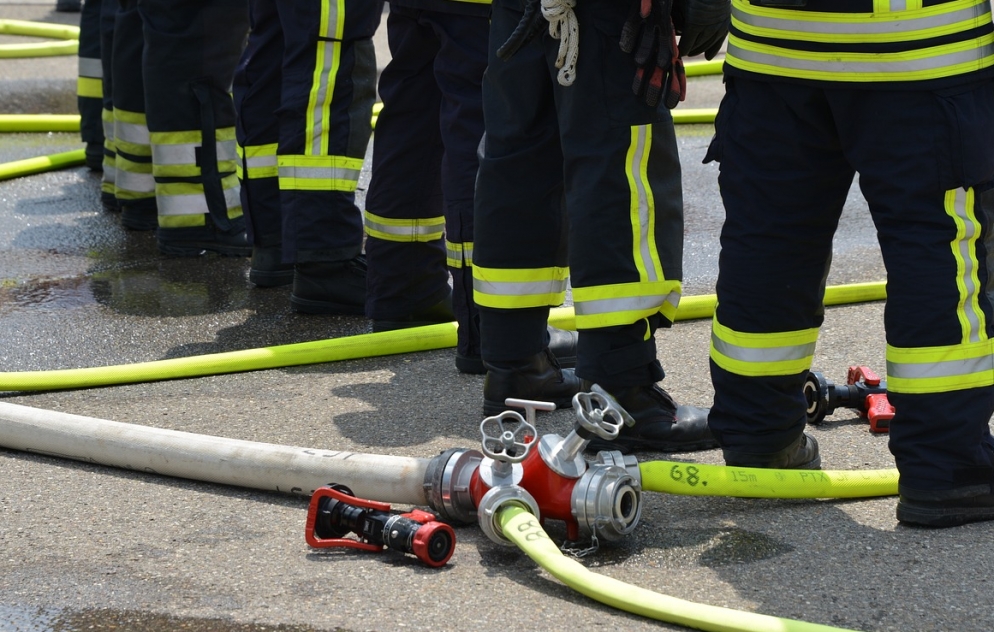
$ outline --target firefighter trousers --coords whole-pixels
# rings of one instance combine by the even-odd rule
[[[902,488],[945,490],[994,482],[994,446],[988,425],[994,408],[994,322],[991,248],[994,186],[994,82],[988,81],[939,90],[854,89],[841,86],[821,87],[730,76],[716,122],[716,133],[706,160],[720,160],[719,186],[727,214],[721,237],[716,311],[712,331],[711,364],[715,396],[709,422],[722,447],[760,455],[784,448],[804,430],[806,405],[802,390],[823,318],[823,298],[835,231],[855,173],[873,219],[887,272],[886,341],[888,392],[897,413],[890,426],[890,446],[900,472]]]

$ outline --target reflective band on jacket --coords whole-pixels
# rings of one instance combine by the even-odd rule
[[[482,306],[507,309],[555,306],[564,303],[569,273],[568,268],[555,267],[536,269],[496,269],[473,266],[474,297],[477,304]]]
[[[915,394],[943,392],[994,385],[994,341],[989,340],[945,347],[907,348],[887,347],[887,386],[889,391]]]
[[[208,214],[209,211],[202,184],[182,183],[159,183],[156,187],[156,197],[159,216]],[[240,196],[240,187],[236,178],[233,174],[222,179],[225,201],[230,217],[232,209],[240,209],[241,205]]]
[[[312,156],[290,155],[278,157],[279,187],[283,190],[328,190],[350,192],[355,192],[363,163],[363,159],[356,159],[343,156]]]
[[[278,143],[264,145],[243,147],[236,144],[236,149],[239,160],[237,164],[237,174],[240,179],[258,179],[278,176],[277,149]]]
[[[733,0],[732,27],[729,35],[726,62],[734,68],[758,73],[805,79],[857,82],[895,81],[917,81],[966,74],[994,66],[994,37],[989,0],[955,0],[927,7],[913,7],[909,1],[905,10],[888,3],[891,10],[869,13],[820,12],[752,5],[748,0]]]
[[[427,218],[401,219],[387,218],[365,211],[365,228],[368,236],[387,241],[400,242],[428,242],[441,239],[444,233],[445,221],[443,216]]]
[[[753,377],[764,376],[795,375],[811,368],[818,334],[818,328],[789,332],[763,333],[751,333],[737,332],[720,324],[715,316],[712,323],[712,332],[710,357],[721,368],[737,375]]]
[[[473,266],[473,242],[465,242],[463,243],[453,242],[446,240],[446,246],[447,266],[454,268],[468,268]]]
[[[980,264],[977,257],[977,242],[981,235],[982,225],[976,215],[976,197],[973,188],[947,191],[944,200],[945,211],[955,222],[957,231],[956,236],[950,245],[952,254],[957,266],[956,284],[959,292],[959,300],[957,306],[957,314],[962,330],[961,343],[979,342],[987,339],[987,319],[980,303],[984,292],[980,279]]]
[[[662,313],[670,322],[674,321],[681,294],[681,283],[677,281],[665,281],[617,284],[589,287],[573,287],[573,296],[577,330],[627,325],[657,313]]]

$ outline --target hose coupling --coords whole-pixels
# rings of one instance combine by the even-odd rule
[[[509,504],[519,505],[534,515],[537,521],[541,518],[538,504],[531,494],[524,489],[516,485],[503,486],[491,488],[481,499],[478,508],[478,519],[480,528],[489,539],[504,546],[516,546],[503,533],[497,519],[500,509]]]
[[[637,471],[637,463],[628,464],[626,457],[619,452],[600,452],[585,473],[576,483],[571,496],[572,510],[581,534],[587,536],[597,535],[608,540],[617,540],[631,533],[637,525],[641,516],[641,477],[632,474],[632,466]]]
[[[476,521],[477,512],[471,491],[471,482],[484,456],[478,451],[459,448],[452,448],[441,453],[430,462],[426,471],[423,486],[429,505],[443,521],[454,524],[470,524]]]

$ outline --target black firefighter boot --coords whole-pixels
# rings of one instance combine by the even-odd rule
[[[488,416],[497,415],[508,409],[504,401],[509,398],[525,399],[554,403],[558,409],[572,406],[572,397],[579,391],[580,382],[572,369],[562,369],[553,352],[547,347],[536,355],[517,361],[485,363],[488,369],[484,384],[484,413]]]
[[[723,449],[725,463],[729,466],[777,469],[803,469],[816,470],[821,468],[821,461],[817,442],[814,437],[803,433],[786,447],[776,452],[764,453],[746,453],[734,450]]]
[[[717,443],[710,431],[707,422],[708,410],[692,406],[678,405],[670,395],[657,384],[653,384],[619,389],[605,388],[615,399],[620,406],[634,418],[635,425],[622,427],[617,438],[610,441],[595,437],[591,439],[586,449],[590,451],[620,451],[625,454],[642,451],[667,452],[681,452],[711,449],[717,447]],[[584,380],[582,390],[588,392],[593,384]]]

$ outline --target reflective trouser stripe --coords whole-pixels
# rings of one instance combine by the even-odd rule
[[[161,216],[167,216],[207,214],[209,210],[204,193],[203,185],[198,183],[173,182],[171,183],[159,183],[156,188],[158,211]],[[228,217],[236,217],[241,213],[240,188],[236,175],[232,174],[222,179],[225,201],[228,212]]]
[[[78,57],[78,66],[77,96],[87,98],[103,98],[103,88],[102,83],[103,71],[101,61],[99,58]]]
[[[887,345],[887,389],[897,393],[915,393],[920,394],[946,392],[994,385],[994,341],[990,339],[978,342],[939,347],[915,348],[899,348]]]
[[[473,266],[474,300],[480,306],[506,309],[556,306],[564,303],[569,269],[564,267],[555,267],[536,269],[496,269]]]
[[[712,323],[712,331],[710,357],[720,368],[737,375],[750,377],[795,375],[811,368],[818,334],[818,328],[787,332],[765,333],[752,333],[738,332],[722,325],[715,316]]]
[[[116,150],[136,156],[144,156],[151,157],[150,133],[147,124],[145,115],[141,113],[130,112],[114,108],[113,114],[114,120],[114,136]]]
[[[974,188],[947,191],[944,200],[945,211],[955,222],[957,233],[951,244],[951,251],[957,267],[956,283],[959,293],[959,301],[957,307],[957,314],[962,330],[962,343],[967,344],[987,340],[987,320],[980,303],[983,291],[980,279],[980,264],[977,258],[977,242],[981,234],[982,226],[975,213],[976,203]]]
[[[154,168],[153,172],[156,177],[170,178],[195,178],[201,176],[202,165],[197,163],[197,150],[202,146],[202,132],[198,130],[183,132],[152,132],[150,138]],[[234,137],[234,127],[216,129],[215,143],[217,156],[217,170],[221,173],[232,173],[236,171],[236,160],[237,156]]]
[[[130,160],[118,153],[115,162],[116,168],[115,193],[118,198],[131,200],[154,197],[155,193],[155,182],[152,172],[152,162],[138,162]]]
[[[236,174],[240,180],[278,177],[277,143],[263,145],[242,147],[241,145],[236,145],[238,158]]]
[[[279,185],[281,190],[306,190],[355,192],[364,159],[344,156],[321,156],[279,155],[278,159]]]
[[[631,193],[630,210],[633,244],[633,260],[638,271],[640,280],[651,282],[660,282],[665,280],[654,237],[655,233],[655,203],[647,174],[649,150],[652,140],[652,125],[644,125],[631,127],[631,142],[626,158],[626,175]],[[623,324],[630,324],[633,320]]]
[[[681,294],[681,283],[677,281],[660,281],[617,284],[589,287],[573,287],[573,296],[577,329],[588,329],[627,325],[661,312],[671,323],[675,317]]]
[[[467,242],[459,243],[446,240],[446,262],[449,267],[456,268],[468,268],[473,266],[473,242]]]
[[[388,241],[399,242],[428,242],[441,239],[444,233],[445,221],[443,216],[424,218],[400,219],[382,217],[366,211],[365,216],[365,227],[368,236]]]
[[[116,157],[114,133],[114,128],[113,111],[104,107],[101,114],[104,136],[104,146],[103,169],[101,187],[101,191],[108,194],[115,194],[116,170]]]
[[[316,57],[311,89],[308,100],[304,150],[307,155],[320,156],[326,154],[328,150],[331,125],[331,106],[333,99],[335,83],[341,61],[341,49],[345,23],[345,0],[326,0],[321,3],[321,15],[318,33],[320,38],[316,47]]]

